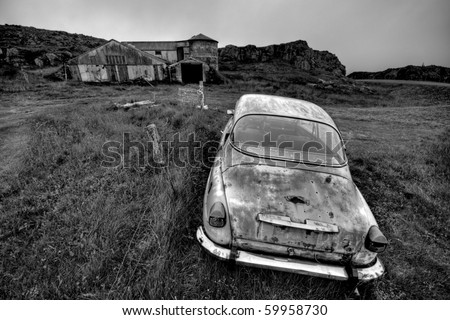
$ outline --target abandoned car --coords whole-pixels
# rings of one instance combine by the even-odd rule
[[[384,274],[384,267],[377,255],[386,249],[387,240],[380,230],[372,213],[352,179],[347,161],[343,140],[334,122],[322,108],[309,102],[274,96],[250,94],[241,97],[236,104],[233,115],[226,125],[222,135],[218,151],[206,185],[203,207],[203,225],[197,229],[197,239],[205,250],[219,259],[232,261],[238,264],[340,280],[356,279],[364,282],[375,279]]]

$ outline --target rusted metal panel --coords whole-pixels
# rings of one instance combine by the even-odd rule
[[[346,268],[342,263],[338,255],[326,254],[326,261],[333,263],[326,263],[323,257],[325,254],[309,252],[305,250],[305,254],[298,255],[304,257],[309,255],[310,260],[298,259],[292,256],[286,257],[260,254],[242,250],[236,250],[233,257],[232,250],[218,245],[209,239],[202,227],[198,227],[196,234],[197,240],[201,243],[202,247],[215,257],[221,260],[232,260],[237,264],[270,269],[319,277],[337,280],[347,280],[352,277],[356,278],[360,281],[370,281],[378,278],[384,274],[384,266],[378,258],[373,265],[369,267],[360,268],[356,267]],[[277,250],[276,246],[272,244],[274,254],[284,254],[284,248],[280,246],[281,250]],[[257,246],[252,249],[259,251]],[[251,249],[249,245],[246,246]],[[350,275],[347,271],[350,271]]]
[[[148,50],[150,51],[145,51],[145,52],[153,55],[160,58],[165,60],[169,62],[170,63],[174,63],[178,61],[177,51],[168,51],[152,50]]]
[[[78,65],[80,73],[81,79],[81,80],[85,82],[98,82],[109,81],[108,75],[105,66],[101,65]]]
[[[152,80],[163,80],[162,71],[162,66],[144,65],[97,65],[84,65],[74,66],[70,66],[72,74],[79,74],[79,76],[74,79],[86,82],[124,82],[138,78],[143,76]],[[155,67],[158,67],[158,77],[155,77]]]
[[[155,80],[155,77],[154,66],[150,65],[151,66],[143,65],[129,65],[127,66],[128,78],[131,80],[141,77],[145,77],[150,79],[151,80]]]
[[[288,169],[280,167],[261,165],[242,165],[229,168],[223,172],[224,185],[230,213],[233,237],[237,239],[284,246],[286,255],[288,250],[303,249],[319,252],[333,252],[339,254],[344,258],[354,254],[363,246],[363,241],[372,221],[367,216],[368,205],[363,201],[352,180],[340,176],[319,172]],[[292,222],[298,224],[307,224],[307,220],[319,221],[326,225],[334,225],[339,226],[339,233],[317,231],[278,225],[257,218],[259,214],[275,216],[279,220],[288,219]],[[297,195],[307,199],[309,204],[290,202],[288,196]],[[268,245],[265,251],[271,252],[272,248]],[[259,250],[264,250],[264,246]]]
[[[208,192],[205,193],[203,204],[203,221],[207,223],[209,214],[210,211],[215,202],[220,201],[225,207],[228,212],[227,202],[225,196],[223,179],[222,178],[220,163],[220,159],[216,157],[216,161],[211,171],[207,183],[207,188]],[[232,240],[231,235],[230,228],[231,222],[228,218],[224,227],[222,228],[207,228],[206,231],[207,234],[212,240],[221,245],[230,245]],[[221,152],[219,150],[219,155]]]
[[[235,112],[234,116],[235,122],[244,115],[251,114],[274,114],[274,115],[291,117],[302,118],[318,121],[328,124],[336,128],[334,121],[331,118],[321,107],[309,102],[295,99],[265,95],[249,94],[241,97],[236,104]]]
[[[79,81],[82,81],[81,76],[78,65],[68,65],[72,79]]]
[[[161,57],[166,60],[170,62],[176,62],[178,60],[177,51],[161,51]]]
[[[157,50],[164,51],[176,51],[177,46],[177,42],[175,41],[128,41],[127,43],[132,45],[140,50],[145,51],[153,51]]]
[[[125,82],[129,80],[128,70],[128,66],[126,65],[116,65],[115,67],[119,76],[119,82]]]
[[[266,243],[257,241],[244,239],[236,239],[234,242],[237,248],[247,251],[256,252],[264,252],[275,255],[280,256],[289,256],[295,258],[299,258],[318,261],[319,262],[335,263],[335,264],[348,262],[351,256],[350,255],[345,257],[340,253],[333,252],[327,251],[322,251],[312,250],[308,248],[287,247],[283,245],[276,244],[270,243]]]
[[[182,77],[181,64],[175,64],[170,66],[169,67],[169,71],[172,75],[171,77],[171,81],[182,82]]]
[[[232,250],[219,246],[212,242],[204,232],[202,227],[198,227],[196,235],[198,240],[207,251],[218,259],[225,260],[234,260],[235,263],[248,266],[265,268],[274,270],[290,272],[307,275],[320,277],[337,280],[348,280],[349,276],[344,266],[318,263],[317,261],[310,261],[293,259],[289,257],[277,257],[249,252],[248,251],[238,250],[235,252],[233,258]]]
[[[154,65],[154,69],[155,79],[160,81],[165,79],[166,75],[164,71],[165,69],[165,67],[161,65]]]
[[[115,65],[107,65],[106,68],[108,76],[109,81],[114,82],[120,82],[120,78],[116,67]]]

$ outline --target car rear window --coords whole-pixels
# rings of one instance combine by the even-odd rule
[[[234,127],[232,135],[232,143],[236,148],[245,153],[260,157],[270,158],[303,162],[319,165],[324,165],[333,166],[345,164],[345,154],[343,148],[343,143],[339,134],[333,127],[325,124],[309,120],[285,117],[266,115],[247,115],[238,120]]]

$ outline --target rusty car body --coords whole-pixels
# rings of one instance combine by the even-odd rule
[[[207,182],[203,206],[203,224],[197,230],[197,239],[205,250],[219,259],[233,261],[238,264],[290,272],[339,280],[357,279],[364,282],[375,279],[384,274],[384,267],[377,255],[387,247],[387,240],[381,232],[371,211],[351,177],[341,135],[331,117],[319,106],[306,101],[274,96],[252,94],[242,96],[237,102],[233,115],[226,125],[222,135],[218,151]]]

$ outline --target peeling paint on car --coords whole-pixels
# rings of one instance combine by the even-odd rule
[[[267,238],[277,243],[296,247],[300,242],[302,247],[322,251],[329,250],[333,243],[338,243],[334,247],[334,252],[347,255],[349,243],[361,242],[370,225],[366,219],[366,215],[364,211],[368,209],[365,203],[359,201],[358,192],[352,181],[342,177],[335,177],[336,186],[325,183],[326,174],[316,172],[294,171],[286,173],[282,168],[263,166],[242,166],[230,168],[223,175],[224,183],[232,183],[234,187],[226,189],[226,196],[228,200],[230,213],[234,218],[231,227],[244,239],[267,242]],[[322,216],[320,222],[339,225],[341,231],[336,235],[290,228],[281,228],[275,225],[259,221],[256,216],[261,213],[289,217],[292,222],[303,223],[307,220],[317,220],[318,215]],[[286,195],[290,194],[298,194],[309,201],[309,205],[287,201]],[[252,184],[251,181],[257,181],[264,178],[267,183],[259,184]],[[326,215],[330,211],[333,215]]]
[[[376,278],[384,273],[384,267],[377,259],[377,254],[366,249],[364,244],[369,228],[377,224],[367,204],[352,179],[346,162],[339,166],[329,166],[325,165],[313,166],[300,162],[292,163],[278,159],[255,158],[235,148],[225,136],[233,129],[233,124],[244,116],[271,114],[287,117],[310,119],[330,125],[337,129],[333,121],[323,109],[309,102],[293,99],[259,95],[245,95],[238,101],[234,116],[227,124],[221,141],[219,150],[207,184],[208,190],[205,195],[203,213],[203,225],[206,235],[215,243],[208,243],[208,250],[220,258],[233,259],[247,265],[253,265],[283,270],[279,263],[272,262],[272,256],[284,256],[301,261],[310,261],[291,264],[291,260],[286,260],[292,271],[300,273],[315,275],[343,280],[347,279],[345,271],[335,267],[339,265],[352,269],[349,276],[355,276],[364,281]],[[227,213],[227,222],[224,228],[216,228],[208,225],[208,212],[216,200],[225,204]],[[203,232],[199,229],[199,239],[205,239]],[[263,254],[264,258],[253,256],[252,252],[256,254]]]

